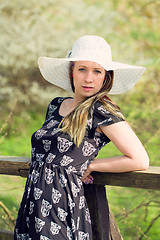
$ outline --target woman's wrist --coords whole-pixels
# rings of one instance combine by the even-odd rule
[[[90,173],[96,170],[94,168],[94,162],[93,164],[94,160],[93,160],[88,167],[88,170]]]

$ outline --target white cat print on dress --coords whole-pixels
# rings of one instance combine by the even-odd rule
[[[17,239],[20,240],[29,240],[30,238],[29,239],[29,234],[28,233],[24,233],[22,234],[17,234]]]
[[[84,196],[80,196],[79,209],[81,209],[85,207],[85,197]]]
[[[73,240],[73,237],[72,230],[68,225],[67,228],[67,234],[68,240]]]
[[[51,240],[51,239],[45,236],[41,235],[40,238],[40,240]]]
[[[68,193],[68,198],[69,202],[68,200],[68,206],[70,207],[70,211],[72,214],[73,210],[72,210],[75,206],[75,204],[70,195]]]
[[[35,199],[36,200],[40,199],[41,196],[43,192],[41,189],[35,187],[34,190],[34,194],[33,195]]]
[[[65,210],[59,207],[58,208],[58,216],[61,221],[65,221],[68,214]]]
[[[58,234],[61,228],[61,226],[51,221],[51,223],[50,230],[53,235],[54,235]]]
[[[82,150],[84,156],[88,156],[92,155],[92,153],[96,151],[96,148],[90,143],[86,141],[84,141],[84,144]]]
[[[40,129],[38,130],[37,130],[35,134],[35,137],[38,141],[41,137],[42,139],[42,136],[46,133],[48,132],[46,130],[42,130]]]
[[[92,130],[92,118],[88,119],[87,120],[87,124],[90,130],[91,128]]]
[[[77,231],[76,230],[75,222],[73,218],[71,218],[72,231],[73,232]]]
[[[55,173],[50,169],[49,168],[45,168],[45,180],[47,184],[49,184],[53,183]]]
[[[36,161],[40,162],[39,163],[39,167],[40,167],[45,163],[41,160],[44,158],[45,154],[37,153],[36,156]]]
[[[37,183],[39,176],[39,172],[35,170],[33,170],[31,176],[31,181],[33,181],[33,184]]]
[[[64,99],[64,97],[59,97],[58,99],[58,103],[61,103]]]
[[[54,158],[57,156],[51,153],[49,153],[46,159],[47,164],[48,163],[51,163],[54,159]]]
[[[47,201],[43,199],[42,202],[41,208],[41,212],[43,217],[47,217],[50,213],[50,211],[52,207],[52,205]]]
[[[110,116],[110,118],[104,120],[98,123],[98,125],[102,125],[107,122],[111,122],[113,120]]]
[[[89,210],[90,209],[86,208],[86,213],[85,217],[86,221],[88,221],[91,225],[91,222]]]
[[[71,142],[68,140],[64,138],[59,137],[57,138],[58,142],[57,147],[60,153],[67,152],[69,150],[70,146],[74,145],[73,144],[73,142]]]
[[[60,201],[62,194],[56,189],[52,188],[52,200],[54,204],[56,204]]]
[[[53,118],[47,125],[47,129],[51,128],[52,127],[53,127],[59,123],[57,120],[53,120]]]
[[[57,108],[57,106],[50,104],[49,103],[48,109],[49,107],[48,114],[48,119],[50,119],[51,118],[53,113]]]
[[[60,177],[59,182],[63,188],[66,187],[67,183],[67,179],[65,178],[63,174],[60,173]]]
[[[80,169],[81,175],[83,175],[88,166],[89,160],[88,160],[82,164]]]
[[[89,240],[89,234],[87,233],[82,232],[84,231],[79,231],[78,234],[78,240]]]
[[[59,132],[59,128],[54,128],[52,132],[51,131],[51,135],[54,135],[58,133]]]
[[[61,166],[66,166],[75,160],[70,157],[65,155],[64,155],[61,161],[60,162]]]
[[[67,174],[74,173],[78,172],[77,171],[75,167],[69,166],[68,169],[66,169]]]
[[[45,224],[46,223],[39,218],[35,217],[35,229],[37,233],[40,232]]]
[[[80,192],[80,190],[76,185],[76,184],[71,181],[71,189],[74,197],[77,197],[78,192]]]
[[[47,153],[50,149],[51,145],[51,141],[49,140],[42,140],[42,141],[44,145],[44,149]]]
[[[110,112],[106,110],[106,109],[102,104],[101,106],[97,108],[102,114],[110,114]]]
[[[30,216],[33,212],[34,208],[34,203],[31,201],[30,201],[29,214]]]

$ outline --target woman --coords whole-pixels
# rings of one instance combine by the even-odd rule
[[[61,59],[40,57],[38,62],[40,70],[44,78],[54,84],[66,90],[74,92],[74,97],[63,98],[59,97],[52,100],[48,107],[45,121],[41,129],[37,130],[32,137],[32,162],[16,224],[14,239],[51,240],[73,239],[78,240],[92,240],[92,232],[90,215],[84,195],[83,184],[93,183],[93,177],[89,174],[93,171],[106,172],[123,172],[137,170],[144,170],[148,168],[149,161],[148,156],[141,143],[124,118],[119,108],[113,101],[108,98],[107,94],[117,94],[125,92],[132,87],[144,72],[145,68],[118,63],[112,61],[111,51],[110,47],[104,39],[100,37],[90,35],[79,38],[75,43],[72,50],[65,59]],[[111,140],[120,151],[124,155],[115,157],[102,159],[95,159],[100,149]]]

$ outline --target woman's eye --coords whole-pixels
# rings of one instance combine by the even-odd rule
[[[82,72],[86,70],[84,68],[80,68],[80,69],[78,70]]]
[[[101,74],[101,71],[97,70],[95,70],[96,73]]]

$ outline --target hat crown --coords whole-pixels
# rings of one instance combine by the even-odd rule
[[[77,58],[87,60],[87,59],[91,61],[101,62],[103,59],[103,65],[105,65],[108,63],[112,62],[112,58],[111,49],[108,43],[101,37],[96,36],[92,35],[84,35],[86,36],[81,37],[75,42],[73,46],[72,51],[69,57],[72,58]]]

